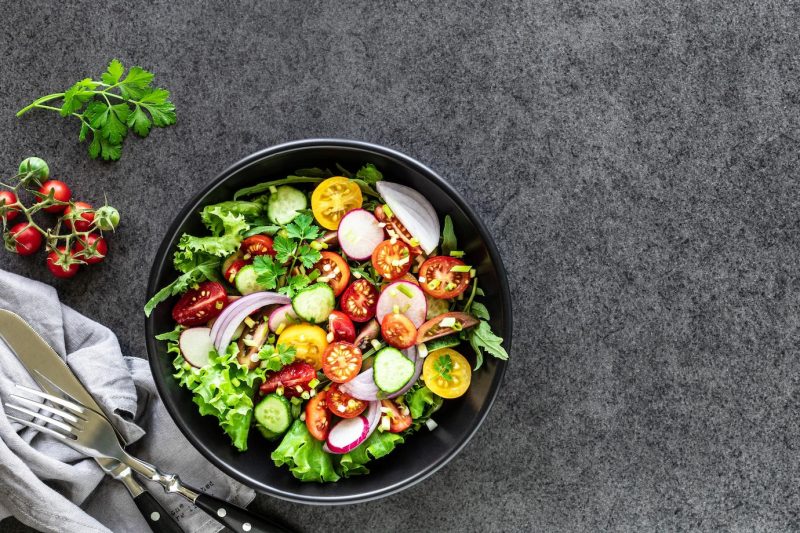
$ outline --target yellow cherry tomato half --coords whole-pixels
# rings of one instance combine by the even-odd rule
[[[466,358],[456,351],[449,348],[444,348],[432,352],[425,358],[423,369],[423,378],[428,388],[434,393],[444,398],[450,399],[462,396],[467,390],[471,381],[471,367]]]
[[[362,194],[358,185],[347,177],[336,176],[324,180],[314,189],[311,199],[312,212],[320,225],[330,230],[338,230],[339,223],[347,212],[361,207],[363,202]]]
[[[320,327],[306,323],[301,323],[286,327],[280,334],[277,340],[277,344],[294,347],[296,351],[296,360],[305,362],[311,365],[317,370],[322,369],[322,356],[328,344],[325,330]]]

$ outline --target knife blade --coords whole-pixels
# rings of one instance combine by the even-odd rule
[[[52,348],[22,317],[8,310],[0,309],[0,337],[7,344],[43,391],[61,398],[63,390],[85,406],[110,419],[63,360]],[[129,467],[115,460],[102,458],[95,460],[104,472],[125,485],[145,519],[154,531],[170,533],[182,531],[169,514],[134,477]],[[122,435],[117,432],[122,443],[127,444]]]

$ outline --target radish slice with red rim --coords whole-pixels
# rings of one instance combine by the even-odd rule
[[[404,315],[411,320],[417,329],[425,322],[427,313],[427,301],[424,293],[417,284],[400,280],[392,283],[384,288],[379,297],[376,310],[376,317],[381,324],[385,316],[395,311],[395,307],[399,313]]]
[[[355,449],[368,438],[377,427],[380,421],[380,402],[374,401],[369,404],[367,412],[363,415],[358,416],[350,419],[342,419],[331,429],[326,442],[322,447],[326,452],[336,454],[342,454],[347,453]]]
[[[407,186],[395,183],[381,181],[376,184],[377,190],[397,218],[415,239],[419,241],[421,247],[426,254],[430,254],[438,245],[441,231],[438,217],[435,210],[431,204],[421,193]]]
[[[384,229],[380,226],[378,221],[372,213],[363,209],[350,210],[341,220],[338,229],[338,236],[340,248],[352,259],[359,261],[370,259],[374,250],[384,239]]]

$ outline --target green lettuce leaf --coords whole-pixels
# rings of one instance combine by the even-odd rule
[[[263,209],[262,205],[256,202],[240,201],[227,201],[216,204],[205,206],[201,212],[201,219],[208,229],[212,231],[214,235],[220,235],[226,232],[225,228],[224,221],[220,214],[225,213],[235,216],[241,216],[246,221],[250,221],[254,220],[261,215]]]
[[[451,217],[447,214],[444,219],[444,222],[442,238],[442,255],[449,255],[451,251],[457,250],[457,242]]]
[[[302,481],[327,482],[336,482],[341,477],[335,471],[331,455],[322,450],[322,443],[311,436],[304,422],[296,420],[293,424],[271,456],[277,466],[287,465],[294,476]]]
[[[426,386],[422,386],[418,383],[404,396],[405,402],[409,409],[413,420],[413,431],[417,431],[443,404],[443,399],[434,393]]]
[[[218,280],[218,273],[222,259],[202,254],[197,256],[176,253],[176,268],[183,273],[171,283],[160,290],[147,302],[144,308],[145,315],[149,316],[158,304],[172,296],[184,293],[193,286],[203,281],[210,280]]]
[[[211,363],[201,368],[195,368],[186,363],[181,355],[177,342],[169,341],[168,352],[177,354],[173,362],[176,372],[174,376],[180,384],[193,392],[193,401],[198,405],[200,414],[215,416],[223,430],[229,435],[234,445],[239,451],[247,450],[247,441],[252,419],[253,403],[252,399],[255,389],[255,381],[264,377],[264,370],[259,368],[251,371],[237,362],[237,344],[232,342],[225,354],[210,353]]]
[[[367,474],[369,471],[365,464],[374,459],[378,459],[390,453],[399,444],[404,443],[404,438],[399,434],[387,432],[383,432],[375,430],[366,441],[353,450],[340,456],[339,461],[339,465],[342,476],[347,477],[354,475]]]

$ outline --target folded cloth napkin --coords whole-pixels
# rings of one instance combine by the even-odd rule
[[[233,480],[211,465],[188,442],[173,423],[156,393],[148,364],[144,359],[123,356],[116,338],[110,330],[60,303],[56,291],[50,286],[0,270],[0,308],[11,310],[26,319],[66,362],[107,413],[113,413],[113,422],[133,447],[137,456],[167,472],[179,474],[182,480],[211,494],[245,507],[254,497],[254,492]],[[13,515],[22,522],[43,532],[141,532],[149,529],[125,488],[118,482],[106,476],[96,463],[49,436],[40,434],[8,419],[0,408],[0,519]],[[187,532],[216,532],[222,528],[218,523],[177,495],[167,495],[159,485],[141,481]],[[33,380],[11,350],[0,340],[0,400],[5,404],[16,383],[38,388]]]

